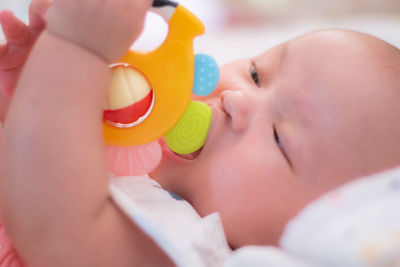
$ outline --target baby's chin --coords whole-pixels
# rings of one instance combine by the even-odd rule
[[[150,178],[158,182],[164,189],[170,188],[174,180],[179,179],[179,177],[183,175],[184,174],[180,173],[180,168],[171,163],[169,160],[164,157],[163,158],[157,167],[157,168],[152,171],[148,174]]]
[[[148,174],[153,179],[162,184],[168,183],[168,181],[174,181],[172,180],[182,179],[187,176],[187,173],[197,160],[200,153],[202,149],[190,154],[183,155],[173,152],[167,145],[164,140],[160,140],[160,145],[162,149],[162,158],[158,166]]]

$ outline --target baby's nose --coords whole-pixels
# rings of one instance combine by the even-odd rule
[[[227,114],[231,117],[232,123],[232,128],[237,131],[242,131],[246,129],[249,125],[250,117],[252,113],[252,102],[250,97],[248,93],[244,91],[232,90],[226,90],[221,93],[221,101],[224,109]]]

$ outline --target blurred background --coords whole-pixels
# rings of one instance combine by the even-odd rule
[[[211,54],[217,59],[218,63],[223,64],[238,58],[254,56],[275,45],[310,31],[327,28],[337,28],[350,29],[374,35],[400,48],[400,0],[177,0],[199,17],[205,23],[207,31],[205,35],[197,39],[195,45],[196,52],[203,52]],[[146,26],[143,36],[135,43],[134,48],[144,50],[151,50],[158,46],[166,36],[167,28],[162,19],[154,15],[149,15],[146,21]],[[0,0],[0,10],[11,9],[23,20],[27,21],[27,11],[30,0]],[[0,40],[4,38],[0,33]]]

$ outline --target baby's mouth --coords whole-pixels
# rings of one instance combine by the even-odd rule
[[[163,150],[163,151],[172,156],[178,158],[188,161],[194,160],[194,159],[198,158],[202,151],[203,147],[202,147],[194,152],[187,154],[180,154],[175,152],[169,148],[164,138],[164,137],[159,139],[159,143],[161,146]]]
[[[188,154],[179,154],[175,152],[174,152],[171,150],[174,154],[183,159],[188,160],[193,160],[197,158],[200,154],[202,150],[203,147],[200,148],[200,149],[192,153]]]

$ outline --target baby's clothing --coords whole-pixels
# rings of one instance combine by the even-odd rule
[[[220,219],[218,213],[210,214],[202,219],[188,202],[174,195],[163,189],[153,180],[145,176],[135,177],[131,176],[112,179],[110,185],[110,191],[113,199],[121,209],[126,214],[164,250],[178,267],[205,267],[222,266],[223,264],[232,253],[227,243]]]
[[[247,266],[256,267],[261,266],[298,267],[387,267],[400,266],[400,167],[392,170],[365,178],[357,180],[327,194],[307,207],[289,223],[285,230],[280,242],[281,249],[262,247],[249,247],[237,250],[224,267],[232,267]]]

